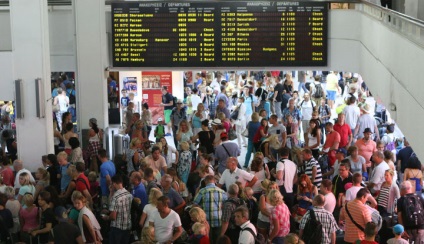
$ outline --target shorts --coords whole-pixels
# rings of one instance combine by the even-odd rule
[[[171,116],[172,110],[164,110],[165,123],[167,124],[171,122],[171,118],[170,120]]]
[[[327,90],[327,99],[330,100],[335,101],[336,97],[336,91]]]

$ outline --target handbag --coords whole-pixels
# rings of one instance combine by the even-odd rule
[[[247,127],[242,133],[242,136],[247,137],[249,136],[249,132]]]
[[[56,113],[57,112],[59,112],[60,108],[60,107],[59,103],[55,104],[53,102],[52,107],[52,111]]]
[[[238,106],[230,115],[230,119],[235,120],[237,120],[239,115],[239,110],[240,106]]]
[[[229,132],[228,135],[228,139],[231,140],[235,140],[237,137],[237,135],[233,127],[234,126],[230,126]]]

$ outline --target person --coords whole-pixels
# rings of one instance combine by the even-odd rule
[[[29,194],[34,195],[36,190],[33,184],[30,183],[30,178],[28,174],[29,173],[24,172],[19,175],[19,183],[21,184],[21,188],[20,186],[17,199],[25,208],[24,202],[22,201],[23,197],[25,194]]]
[[[247,151],[245,159],[244,168],[248,168],[250,163],[251,154],[256,151],[254,148],[253,142],[254,140],[255,135],[259,129],[259,128],[261,125],[259,121],[259,114],[255,112],[251,114],[251,121],[247,123],[248,137]]]
[[[76,163],[77,162],[84,162],[82,148],[81,150],[79,139],[75,137],[72,137],[69,139],[69,143],[72,149],[70,156],[70,162]]]
[[[237,207],[245,204],[243,200],[239,198],[238,194],[239,192],[239,188],[237,184],[234,183],[227,185],[227,190],[228,198],[223,204],[221,222],[221,235],[227,235],[231,239],[232,243],[238,243],[238,239],[240,228],[237,228],[234,219],[234,211]]]
[[[147,203],[148,202],[148,198],[144,184],[142,182],[142,177],[140,173],[141,172],[135,171],[137,172],[132,172],[130,175],[130,183],[131,183],[133,187],[131,193],[132,194],[134,198],[136,198],[140,199],[140,203],[139,203],[137,211],[140,213],[141,213],[144,207]]]
[[[131,221],[129,221],[131,218],[130,214],[131,205],[133,197],[123,186],[123,181],[122,176],[118,175],[112,176],[112,186],[110,189],[110,196],[109,215],[102,216],[104,220],[109,220],[111,221],[110,225],[109,238],[110,243],[128,243],[129,241],[131,227]]]
[[[181,235],[183,231],[180,218],[178,214],[169,207],[169,198],[165,196],[161,196],[158,200],[157,205],[158,212],[154,214],[153,219],[149,222],[150,226],[155,227],[155,240],[160,243],[172,243],[176,241]]]
[[[338,91],[340,88],[338,84],[338,81],[337,76],[336,76],[334,71],[330,71],[326,78],[326,91],[328,102],[329,105],[331,109],[333,109],[336,98],[336,95]]]
[[[97,174],[98,170],[98,165],[97,160],[98,152],[102,147],[103,136],[103,132],[102,130],[98,128],[97,119],[93,118],[92,117],[89,121],[89,123],[90,129],[88,133],[89,137],[89,141],[88,152],[90,159],[90,171],[95,171]]]
[[[65,132],[62,137],[63,137],[64,142],[65,146],[65,152],[69,155],[71,155],[72,150],[72,146],[70,144],[70,140],[73,138],[78,138],[78,134],[74,133],[74,127],[72,122],[69,122],[64,125],[65,131]],[[72,160],[71,162],[73,162]]]
[[[338,208],[340,208],[343,201],[339,200],[343,197],[345,197],[346,192],[346,187],[345,189],[346,184],[351,183],[352,181],[352,175],[349,170],[350,168],[350,164],[348,160],[347,159],[343,159],[339,167],[337,176],[333,178],[332,183],[333,187],[333,191],[337,200],[338,200],[339,204],[338,203]]]
[[[349,202],[343,207],[341,211],[339,223],[343,223],[345,220],[345,232],[344,241],[350,243],[354,243],[357,239],[364,240],[365,236],[364,230],[366,223],[371,222],[371,215],[365,204],[367,200],[368,190],[365,188],[361,188],[358,192],[355,199]],[[357,227],[358,226],[354,224],[354,220],[356,222],[361,229]],[[350,213],[348,215],[347,211]]]
[[[39,229],[33,230],[31,231],[31,235],[34,237],[38,236],[39,238],[39,242],[42,243],[47,243],[50,231],[56,226],[57,222],[55,218],[52,204],[52,197],[51,193],[46,191],[41,191],[38,197],[38,204],[40,207],[42,212],[40,222]]]
[[[146,139],[148,140],[150,133],[152,129],[152,114],[150,110],[149,111],[149,107],[148,103],[143,103],[142,108],[141,120],[143,124],[147,127],[147,137]]]
[[[203,225],[204,227],[204,235],[209,237],[210,227],[210,226],[207,220],[206,219],[206,213],[199,207],[195,206],[190,209],[189,213],[191,220],[195,223],[199,223]]]
[[[176,107],[172,109],[172,111],[170,117],[173,130],[174,139],[174,143],[177,148],[179,148],[179,143],[183,141],[188,141],[189,139],[192,135],[191,127],[189,127],[189,124],[187,120],[186,112],[183,106],[183,101],[180,99],[178,99]]]
[[[17,159],[18,160],[13,161],[13,168],[16,173],[15,178],[14,184],[14,188],[16,192],[16,194],[21,186],[19,179],[20,174],[24,173],[24,172],[28,174],[29,175],[31,184],[35,184],[35,180],[31,173],[27,168],[26,170],[23,166],[23,162],[21,160]],[[66,158],[67,156],[65,152]]]
[[[408,244],[410,243],[406,240],[402,238],[402,236],[404,232],[404,227],[400,224],[396,224],[398,225],[393,226],[393,233],[395,236],[387,241],[387,244]]]
[[[263,161],[260,157],[256,157],[252,160],[251,169],[251,173],[252,173],[256,176],[258,180],[256,182],[253,186],[252,189],[254,193],[254,197],[259,200],[259,198],[262,193],[261,182],[266,179],[270,179],[270,173],[268,167]]]
[[[287,122],[286,118],[288,114],[291,114],[293,118],[293,121],[298,124],[298,127],[300,127],[301,119],[301,111],[296,107],[294,98],[290,98],[288,101],[288,107],[283,109],[282,113],[283,119],[283,124],[287,126]]]
[[[257,180],[256,176],[244,170],[237,168],[238,162],[237,158],[233,157],[229,157],[227,161],[227,169],[223,172],[221,177],[219,181],[218,187],[222,188],[223,184],[227,187],[237,181],[241,182],[242,184],[246,186],[251,187],[255,184]]]
[[[352,177],[352,186],[348,189],[346,190],[345,197],[345,203],[351,201],[355,199],[357,194],[360,189],[365,188],[361,185],[362,183],[362,178],[361,174],[357,173],[354,173]],[[369,202],[371,207],[375,209],[377,206],[377,202],[375,198],[370,194],[368,194],[367,197],[367,202]]]
[[[58,94],[55,98],[54,96],[53,104],[59,108],[57,112],[55,112],[56,116],[56,119],[58,123],[59,131],[62,131],[62,117],[63,113],[67,112],[68,110],[69,103],[69,99],[66,95],[66,93],[62,88],[58,88],[57,90]]]
[[[208,235],[206,234],[207,229],[206,225],[199,222],[197,222],[193,224],[192,228],[193,234],[193,236],[189,239],[190,243],[209,244],[210,242]]]
[[[186,203],[185,201],[176,190],[173,189],[171,185],[173,180],[171,175],[165,173],[162,177],[161,181],[162,191],[163,195],[167,197],[169,201],[167,205],[168,207],[178,213],[181,213]]]
[[[348,148],[348,152],[349,156],[345,158],[348,159],[350,162],[350,166],[351,172],[352,174],[356,173],[360,173],[361,175],[366,172],[366,162],[365,158],[358,153],[358,147],[356,146],[351,146]]]
[[[274,90],[274,94],[272,100],[273,100],[275,112],[278,119],[281,119],[283,116],[281,109],[282,110],[281,102],[282,104],[283,94],[286,92],[282,83],[281,85],[281,81],[282,80],[278,79],[276,80],[276,84],[273,90]]]
[[[400,198],[400,192],[397,184],[393,181],[394,171],[391,169],[385,171],[385,181],[382,185],[377,199],[378,205],[378,209],[380,213],[380,215],[384,217],[388,216],[394,212],[395,208],[395,201]]]
[[[322,134],[320,127],[320,121],[316,119],[311,119],[309,122],[309,126],[307,130],[305,132],[306,134],[304,138],[305,138],[305,144],[304,148],[309,148],[312,152],[313,157],[317,160],[318,160],[319,156],[319,150]]]
[[[76,179],[75,180],[76,187],[75,190],[80,191],[84,196],[85,197],[88,204],[92,209],[93,205],[93,201],[92,197],[90,193],[90,185],[89,181],[87,177],[84,173],[85,169],[85,164],[81,162],[79,162],[75,164],[76,169],[78,173],[78,175]]]
[[[322,151],[328,154],[328,163],[330,166],[334,165],[334,164],[336,160],[334,151],[335,152],[340,146],[340,135],[336,130],[335,132],[334,127],[331,122],[327,122],[325,125],[326,135],[325,143],[324,143]]]
[[[332,244],[336,243],[336,232],[339,228],[335,219],[331,212],[327,211],[324,207],[325,201],[325,197],[322,195],[316,195],[313,200],[313,208],[306,213],[303,217],[300,223],[300,227],[299,238],[303,236],[306,223],[311,220],[311,211],[315,216],[316,220],[322,224],[322,231],[323,235],[320,243],[325,244]]]
[[[294,195],[293,190],[294,186],[297,182],[297,165],[293,161],[289,160],[290,149],[286,147],[282,147],[279,151],[281,158],[279,162],[277,163],[276,168],[272,173],[279,187],[280,192],[281,192],[288,207],[290,209],[294,206]]]
[[[204,210],[206,214],[206,218],[210,226],[210,232],[209,236],[212,242],[212,243],[216,243],[220,234],[223,207],[221,203],[227,201],[227,194],[222,189],[218,188],[215,184],[215,178],[211,175],[207,175],[204,180],[206,185],[204,188],[200,189],[196,196],[194,198],[193,202]]]
[[[205,111],[205,108],[203,103],[199,103],[197,106],[197,109],[193,116],[192,120],[193,132],[195,135],[202,130],[201,123],[203,121],[207,119],[208,119],[208,117]]]
[[[26,207],[27,208],[21,208],[19,211],[19,215],[20,231],[21,241],[28,242],[26,243],[30,242],[30,237],[28,233],[34,229],[38,228],[39,211],[38,207],[34,204],[34,199],[33,195],[29,194],[25,194],[23,197],[23,201]]]
[[[298,235],[294,233],[289,233],[284,239],[284,243],[287,244],[304,244],[304,242],[300,239]]]
[[[178,175],[182,181],[183,183],[187,185],[187,183],[191,167],[192,159],[192,154],[190,150],[189,143],[187,142],[181,142],[180,145],[181,152],[179,155],[179,159],[178,163],[177,168]]]
[[[422,189],[423,183],[423,179],[422,181],[423,174],[421,168],[421,163],[416,156],[411,156],[408,161],[408,162],[404,171],[403,181],[408,181],[409,179],[413,185],[414,191],[418,194],[420,194]]]
[[[49,235],[49,244],[58,243],[70,243],[83,244],[84,242],[82,237],[81,232],[77,225],[70,223],[68,218],[67,209],[61,206],[60,206],[55,209],[54,213],[57,220],[58,224],[54,227]]]
[[[353,138],[351,129],[347,123],[345,123],[345,114],[341,113],[339,115],[338,113],[338,118],[336,123],[334,126],[334,130],[338,132],[340,136],[340,139],[339,148],[343,148],[348,149],[349,146],[351,145]]]
[[[213,143],[215,139],[215,133],[209,129],[209,120],[206,119],[201,122],[201,126],[202,130],[196,134],[191,138],[192,142],[195,143],[198,138],[199,142],[199,146],[202,146],[206,148],[208,154],[212,156],[214,155],[214,147]]]
[[[336,200],[335,196],[332,191],[332,182],[328,179],[324,179],[322,182],[320,189],[320,193],[324,196],[325,200],[323,205],[324,209],[331,213],[333,213],[336,206],[336,204],[337,200]]]
[[[369,104],[364,104],[366,105],[361,107],[362,114],[359,118],[354,132],[354,137],[358,139],[360,139],[364,137],[366,128],[368,128],[367,132],[370,132],[371,134],[375,134],[375,138],[371,138],[374,139],[378,140],[380,139],[379,135],[379,131],[377,126],[376,121],[372,115],[370,114],[371,110]],[[360,132],[365,131],[362,133]]]
[[[237,145],[238,143],[240,150],[242,145],[246,145],[246,139],[242,134],[246,128],[246,119],[245,115],[246,111],[246,106],[244,102],[245,98],[243,97],[239,97],[238,102],[238,103],[234,109],[234,111],[238,111],[238,114],[236,119],[232,118],[232,125],[233,123],[236,127],[237,141]]]
[[[165,128],[163,124],[163,120],[162,118],[158,118],[157,123],[157,125],[154,131],[154,137],[156,138],[156,142],[159,142],[160,138],[164,137],[165,135]]]
[[[13,188],[14,182],[14,173],[12,169],[9,164],[10,164],[10,160],[8,156],[2,156],[0,162],[1,160],[0,176],[1,174],[3,184],[4,184],[7,186],[12,186]],[[57,178],[55,182],[56,184],[57,180]],[[53,184],[52,182],[51,184]],[[49,164],[49,161],[48,162]]]
[[[270,218],[270,229],[268,241],[271,243],[280,244],[284,243],[284,238],[290,231],[290,211],[287,206],[283,201],[283,197],[279,191],[280,190],[271,190],[268,195],[270,203],[274,207],[271,212]]]
[[[168,144],[166,138],[164,137],[162,137],[158,140],[162,143],[162,152],[166,161],[167,165],[167,169],[173,167],[173,165],[178,165],[179,153],[175,148]],[[175,160],[173,160],[173,154],[175,154]]]
[[[139,225],[141,229],[146,228],[149,226],[149,222],[150,222],[157,211],[157,201],[163,194],[160,190],[156,188],[152,188],[150,192],[149,199],[149,203],[143,208],[143,212],[140,219],[139,224]]]
[[[393,182],[397,182],[398,181],[398,177],[395,164],[394,163],[394,156],[395,154],[388,150],[384,150],[383,153],[384,157],[384,161],[388,164],[390,169],[393,170],[394,174],[393,178]]]
[[[400,193],[401,197],[397,200],[397,208],[398,220],[399,224],[404,225],[405,231],[404,236],[409,239],[410,243],[420,243],[424,238],[424,226],[423,224],[424,214],[422,211],[418,212],[416,208],[424,209],[424,201],[421,197],[416,195],[410,181],[403,181],[400,186]]]
[[[112,184],[111,178],[116,174],[116,169],[114,163],[107,158],[107,153],[105,149],[101,149],[100,151],[99,149],[99,158],[101,163],[100,170],[100,179],[101,197],[102,195],[101,201],[102,205],[108,203],[109,191],[109,189]]]
[[[381,186],[385,180],[384,176],[386,171],[390,169],[388,165],[384,160],[384,157],[382,153],[378,151],[374,152],[372,157],[375,164],[375,166],[371,174],[370,180],[367,186],[370,190],[372,193],[376,192],[380,190]]]
[[[92,211],[86,206],[86,199],[83,194],[78,191],[74,191],[72,195],[72,199],[75,209],[79,211],[78,222],[79,229],[81,230],[81,234],[82,238],[85,243],[102,243],[103,239],[100,230],[100,225]]]
[[[287,140],[287,133],[286,128],[283,124],[279,124],[278,121],[278,117],[275,115],[271,115],[270,118],[269,122],[271,126],[268,130],[268,137],[269,137],[273,135],[277,135],[277,137],[280,144],[281,142],[281,147],[285,147]]]
[[[164,112],[165,124],[169,125],[168,126],[168,133],[165,134],[165,136],[170,136],[171,134],[171,123],[170,125],[171,119],[171,115],[173,108],[177,106],[178,105],[174,104],[174,97],[168,92],[168,88],[167,86],[163,86],[161,90],[162,94],[162,102],[160,105],[160,107],[164,107]],[[174,136],[175,138],[175,133]]]
[[[37,199],[39,192],[41,192],[45,187],[49,185],[49,181],[50,177],[48,172],[45,168],[39,167],[41,168],[38,168],[35,174],[37,181],[35,188],[34,198]]]
[[[295,123],[291,114],[287,114],[289,115],[286,115],[286,121],[287,119],[286,128],[287,139],[286,146],[289,148],[293,148],[298,146],[299,144],[298,135],[299,131],[298,123]]]
[[[228,106],[225,97],[224,93],[219,93],[224,95],[222,96],[224,97],[219,98],[218,102],[218,106],[216,107],[216,111],[215,113],[217,119],[218,112],[219,113],[221,112],[224,113],[226,118],[230,118],[230,112],[227,107]],[[217,98],[217,100],[219,96],[218,94]]]
[[[255,238],[257,234],[257,231],[255,227],[249,220],[249,210],[246,206],[241,206],[236,208],[234,212],[234,216],[235,222],[237,226],[240,226],[241,230],[238,239],[238,243],[241,244],[255,244]]]
[[[238,144],[236,143],[228,140],[228,134],[224,132],[222,133],[221,133],[220,137],[222,141],[221,145],[217,146],[215,149],[215,153],[214,157],[215,159],[218,163],[218,171],[221,175],[225,171],[227,166],[227,162],[230,157],[235,157],[235,158],[239,156],[241,152],[241,151]]]
[[[109,75],[107,79],[108,87],[107,89],[108,93],[108,101],[110,108],[116,108],[117,106],[117,92],[116,87],[117,89],[117,83],[112,75]]]
[[[396,162],[398,174],[398,178],[399,180],[403,180],[403,175],[409,159],[414,152],[407,139],[405,137],[404,139],[404,148],[400,149],[396,156],[396,158],[397,162]]]
[[[305,93],[303,97],[303,101],[296,105],[298,105],[301,111],[302,117],[302,132],[305,134],[309,125],[309,122],[312,118],[312,113],[317,105],[315,102],[310,99],[310,95],[309,93]]]
[[[157,171],[165,173],[167,169],[166,159],[161,155],[161,151],[159,147],[155,146],[153,146],[151,151],[151,155],[145,157],[146,164],[154,170],[152,171]]]
[[[312,183],[307,175],[303,174],[302,174],[299,179],[300,184],[299,185],[297,195],[298,206],[296,212],[296,220],[299,221],[303,215],[307,212],[307,210],[311,208],[313,200],[313,199],[318,193],[318,188],[314,185]]]
[[[355,145],[358,149],[358,154],[365,158],[367,171],[370,172],[371,166],[371,158],[373,154],[373,153],[377,151],[377,147],[376,142],[374,142],[371,138],[372,130],[371,132],[370,128],[366,128],[363,132],[363,137],[355,142]]]
[[[367,222],[364,229],[365,237],[366,238],[357,240],[356,243],[365,244],[377,244],[379,243],[375,241],[375,238],[377,234],[377,227],[375,223],[371,222],[368,223]]]
[[[311,181],[315,186],[320,187],[322,179],[321,168],[319,164],[316,160],[312,155],[312,151],[307,148],[302,150],[302,153],[303,159],[305,163],[305,174],[309,177]]]
[[[144,171],[144,180],[146,187],[146,191],[147,195],[150,195],[150,190],[153,188],[162,189],[159,187],[161,186],[157,184],[156,181],[153,169],[151,167],[147,167]]]

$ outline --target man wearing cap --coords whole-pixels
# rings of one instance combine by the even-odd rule
[[[376,143],[371,139],[371,136],[372,132],[370,128],[366,128],[363,132],[364,137],[361,138],[356,141],[355,146],[357,146],[358,150],[358,154],[365,158],[366,162],[366,165],[368,172],[371,167],[371,157],[373,153],[377,151]]]
[[[168,126],[168,131],[167,135],[170,135],[171,128],[169,123],[171,122],[171,116],[172,110],[175,104],[174,105],[174,100],[172,95],[168,92],[168,88],[165,86],[161,88],[162,94],[162,102],[159,106],[164,107],[164,114],[165,122]]]
[[[178,148],[177,134],[177,130],[178,132],[180,122],[187,119],[186,111],[185,110],[183,106],[183,101],[180,99],[178,99],[177,102],[177,107],[173,108],[171,114],[170,118],[172,126],[174,138],[174,143],[176,148]]]
[[[369,104],[366,104],[360,108],[363,113],[359,118],[355,129],[354,136],[355,138],[359,139],[363,138],[365,133],[364,131],[368,128],[372,135],[373,134],[375,133],[375,136],[376,140],[380,140],[379,133],[376,122],[374,118],[370,113],[371,112]]]
[[[349,125],[345,123],[345,114],[341,113],[339,115],[338,113],[338,118],[337,123],[333,126],[334,130],[338,132],[340,136],[340,139],[339,148],[346,148],[346,149],[351,145],[353,137],[352,138],[352,133],[351,129]]]
[[[74,243],[83,244],[84,242],[80,231],[77,225],[69,223],[68,220],[67,209],[61,206],[55,207],[55,216],[58,222],[58,224],[54,227],[49,235],[49,243]]]
[[[400,224],[396,224],[398,225],[393,226],[393,233],[395,236],[395,237],[388,240],[387,243],[390,244],[408,244],[410,243],[406,240],[402,238],[402,234],[404,233],[404,227]]]
[[[226,132],[222,132],[220,136],[220,137],[222,141],[221,145],[217,146],[215,149],[215,158],[218,162],[218,172],[222,174],[225,170],[226,169],[227,159],[231,157],[237,157],[240,155],[240,151],[239,147],[235,142],[229,141],[228,140],[228,135]]]
[[[218,100],[218,106],[216,108],[215,118],[217,118],[218,113],[222,112],[223,113],[225,114],[226,118],[230,118],[230,113],[227,107],[225,99],[222,98]],[[227,100],[228,102],[228,99]]]
[[[381,186],[385,181],[385,174],[386,170],[389,170],[390,168],[386,162],[384,160],[384,156],[382,152],[378,151],[374,152],[372,157],[375,164],[375,166],[371,174],[370,179],[370,180],[367,186],[370,190],[372,193],[376,192],[380,190]]]
[[[237,158],[233,157],[229,157],[227,161],[227,169],[223,172],[218,184],[218,187],[223,188],[221,187],[225,184],[226,188],[237,181],[241,183],[244,186],[248,187],[252,187],[257,181],[258,180],[256,176],[244,170],[237,168],[238,162]]]

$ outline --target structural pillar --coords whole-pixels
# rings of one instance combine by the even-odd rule
[[[47,0],[12,0],[10,4],[11,32],[12,40],[13,78],[22,80],[22,89],[23,95],[21,101],[23,116],[21,119],[16,119],[18,156],[24,163],[24,167],[34,172],[37,168],[42,166],[41,161],[41,156],[50,153],[54,153],[53,134],[53,124],[51,100],[50,63],[48,12]],[[37,117],[36,98],[36,90],[35,79],[41,78],[41,99],[40,107],[46,113],[41,118]]]
[[[107,81],[106,80],[108,72],[104,70],[109,66],[107,62],[107,52],[105,6],[105,0],[93,0],[87,1],[73,0],[73,5],[75,17],[76,35],[76,72],[78,99],[78,108],[77,112],[79,129],[83,131],[89,128],[89,118],[97,118],[99,128],[106,128],[108,124]],[[86,145],[86,135],[83,134],[82,143]]]

